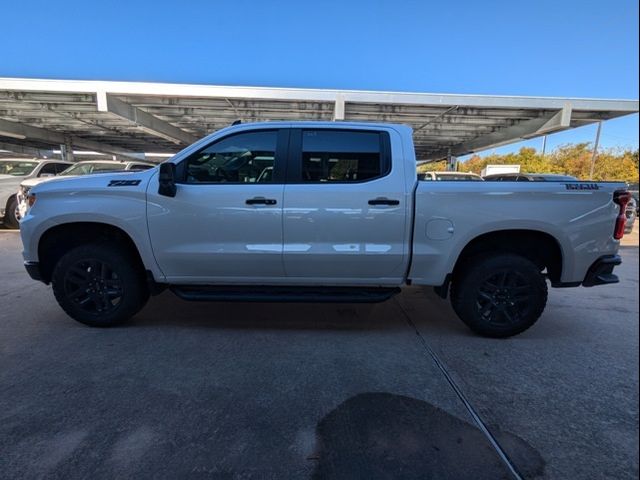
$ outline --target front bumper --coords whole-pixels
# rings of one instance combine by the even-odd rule
[[[619,283],[619,278],[613,272],[614,267],[621,264],[622,260],[619,255],[607,255],[600,258],[593,263],[589,269],[581,286],[588,287],[608,284]]]
[[[27,272],[32,279],[39,281],[43,281],[40,268],[39,262],[25,261],[24,265]]]

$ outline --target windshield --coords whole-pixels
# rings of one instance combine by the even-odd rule
[[[4,161],[0,160],[0,175],[26,176],[32,173],[32,172],[38,164],[38,162],[28,161]]]
[[[125,164],[111,163],[79,163],[70,167],[61,173],[62,176],[67,175],[85,175],[95,173],[107,172],[114,171],[121,171],[125,170],[126,166]]]

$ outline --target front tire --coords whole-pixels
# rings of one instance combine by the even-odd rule
[[[547,286],[545,278],[537,265],[522,256],[511,254],[498,254],[470,260],[469,266],[454,276],[451,295],[452,306],[457,315],[471,330],[483,336],[498,338],[505,338],[521,333],[533,325],[543,312],[547,301]]]
[[[107,327],[119,324],[127,320],[137,313],[145,304],[149,296],[141,270],[131,255],[116,246],[101,244],[90,244],[74,248],[65,254],[55,266],[52,277],[53,292],[58,303],[67,314],[79,322],[92,326]]]
[[[3,222],[6,228],[17,229],[19,228],[19,222],[16,216],[16,210],[18,205],[17,203],[17,199],[14,195],[8,200],[5,211],[5,216]]]

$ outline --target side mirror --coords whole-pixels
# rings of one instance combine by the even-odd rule
[[[175,175],[176,167],[174,163],[167,162],[160,165],[159,176],[159,183],[158,194],[170,197],[175,197],[177,189],[175,182]]]

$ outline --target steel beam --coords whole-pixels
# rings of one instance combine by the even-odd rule
[[[10,152],[14,154],[23,155],[36,158],[49,158],[54,156],[53,150],[40,149],[12,143],[0,142],[0,150],[5,150]],[[0,152],[0,156],[4,156],[5,159],[8,155]]]
[[[103,91],[97,92],[97,110],[103,112],[108,112],[135,123],[140,129],[152,135],[160,137],[178,144],[190,145],[199,139],[198,138],[179,128],[113,96]]]
[[[538,136],[568,129],[571,125],[572,108],[570,104],[566,103],[561,110],[556,113],[541,127],[534,132],[532,136]],[[531,137],[523,137],[527,139]]]
[[[8,136],[14,138],[31,139],[58,146],[67,142],[66,136],[62,133],[6,120],[0,118],[0,135]],[[73,136],[69,137],[73,145],[90,150],[100,152],[112,154],[119,156],[136,159],[141,159],[144,155],[140,153],[133,152],[116,146],[84,139],[80,137]]]
[[[565,104],[562,109],[552,114],[520,122],[506,128],[499,129],[492,133],[485,135],[481,135],[477,137],[459,144],[452,148],[452,154],[458,156],[476,152],[481,150],[498,147],[519,141],[525,139],[533,138],[570,128],[571,122],[571,114],[572,110],[571,105]],[[442,149],[427,156],[424,160],[440,160],[446,158],[447,154],[446,150]]]

